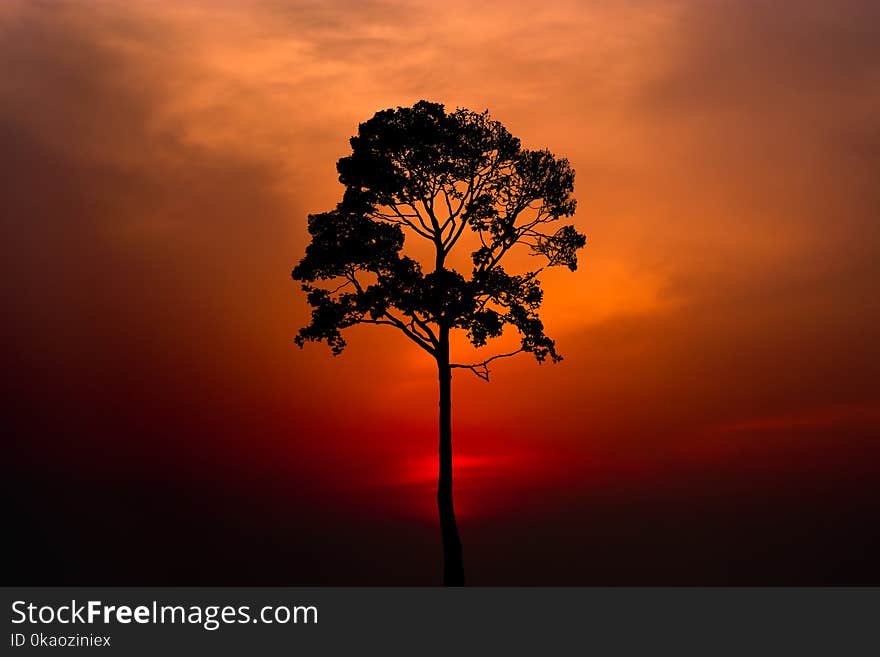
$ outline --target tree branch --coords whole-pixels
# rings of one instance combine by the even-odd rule
[[[499,264],[505,254],[514,246],[521,243],[524,235],[547,237],[544,233],[533,230],[536,225],[555,221],[544,213],[543,209],[538,211],[537,216],[531,220],[513,228],[513,239],[498,241],[494,238],[491,248],[491,257],[485,264],[480,267],[479,271],[483,272],[490,271]],[[507,217],[512,223],[516,222],[517,218],[528,205],[515,208],[512,214],[508,213]],[[486,246],[481,230],[480,236],[482,243]]]
[[[393,326],[399,329],[408,337],[420,347],[432,356],[435,356],[435,350],[426,340],[410,330],[405,323],[386,312],[383,316],[390,318],[387,320],[362,318],[356,323],[361,323]]]
[[[413,231],[427,239],[433,240],[434,236],[416,208],[410,204],[410,206],[414,211],[414,215],[407,215],[401,212],[395,204],[390,204],[389,206],[399,218],[399,222],[392,217],[377,212],[378,217],[397,223],[402,223],[410,227]],[[424,230],[421,229],[407,217],[415,216],[418,220]]]
[[[431,355],[435,355],[436,338],[430,328],[425,325],[427,335],[422,335],[416,331],[412,325],[414,321],[423,324],[425,324],[413,316],[412,321],[409,326],[404,322],[398,318],[392,315],[386,310],[382,316],[387,317],[389,320],[370,319],[362,318],[356,323],[362,323],[388,325],[394,326],[400,330],[415,343]],[[365,291],[357,279],[354,273],[350,272],[345,276],[353,285],[359,294],[363,295]]]
[[[471,364],[462,364],[454,363],[450,365],[450,368],[468,369],[481,379],[488,382],[490,373],[488,366],[491,362],[499,359],[511,357],[524,351],[524,348],[521,347],[514,351],[493,356],[479,363]]]

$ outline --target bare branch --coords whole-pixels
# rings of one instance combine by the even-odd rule
[[[388,318],[388,320],[362,318],[358,323],[362,323],[393,326],[399,329],[408,337],[420,347],[432,356],[435,356],[435,350],[426,340],[410,330],[405,323],[386,312],[383,316]]]
[[[547,235],[534,230],[535,226],[556,220],[546,214],[542,206],[536,217],[514,228],[512,238],[500,242],[496,242],[490,247],[483,241],[482,230],[479,235],[484,245],[491,249],[493,253],[490,259],[480,267],[480,272],[490,271],[499,264],[503,257],[513,246],[525,243],[522,239],[525,235],[542,237]],[[508,213],[508,218],[515,222],[517,217],[529,204],[515,207],[512,214]]]
[[[443,225],[444,229],[448,223],[453,220],[456,214],[453,210],[445,185],[442,185],[441,188],[447,208],[448,212],[448,217],[446,221]]]
[[[329,290],[329,294],[334,294],[338,292],[348,286],[351,285],[351,280],[349,279],[335,288],[331,290]]]
[[[361,318],[358,323],[381,324],[394,326],[400,330],[408,337],[419,346],[433,356],[435,355],[436,337],[427,325],[423,326],[427,331],[427,335],[423,335],[411,328],[412,321],[408,327],[405,322],[385,311],[382,317],[387,317],[387,320],[371,319]],[[364,294],[365,291],[357,279],[354,273],[350,272],[345,277],[352,283],[359,294]],[[412,317],[413,322],[417,321],[415,317]]]
[[[413,314],[409,316],[413,319],[411,323],[415,323],[419,327],[420,327],[425,334],[426,338],[436,347],[439,343],[438,339],[436,335],[430,327],[428,323],[420,319]]]
[[[468,222],[463,220],[456,230],[454,223],[450,235],[443,243],[444,252],[448,254],[458,240]]]
[[[493,356],[481,362],[473,364],[462,364],[454,363],[450,365],[450,368],[454,368],[467,369],[471,371],[478,377],[487,382],[489,381],[490,372],[488,366],[492,362],[499,359],[511,357],[523,352],[525,349],[521,347],[514,351]]]
[[[397,223],[402,223],[410,227],[413,231],[427,239],[433,240],[434,236],[418,211],[413,205],[409,205],[413,210],[415,214],[405,214],[400,211],[396,204],[390,204],[389,206],[399,218],[399,222],[393,218],[383,214],[377,214],[378,217]],[[420,229],[409,217],[416,217],[424,230]]]

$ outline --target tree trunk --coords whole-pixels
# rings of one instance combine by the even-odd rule
[[[449,328],[441,328],[437,353],[439,384],[439,470],[437,499],[443,546],[444,568],[443,582],[445,586],[464,586],[464,574],[462,558],[462,549],[455,518],[453,503],[452,471],[451,420],[451,372],[449,354]]]

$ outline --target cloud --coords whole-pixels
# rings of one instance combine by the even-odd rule
[[[16,444],[25,451],[50,443],[58,450],[85,453],[95,444],[114,444],[120,435],[144,430],[143,440],[126,443],[135,452],[157,452],[180,437],[156,424],[178,422],[181,409],[211,406],[232,387],[241,396],[249,358],[259,361],[259,338],[267,330],[255,319],[260,313],[248,295],[258,281],[283,277],[288,254],[266,252],[265,244],[281,245],[286,235],[286,208],[275,188],[277,174],[270,163],[253,154],[190,143],[182,125],[162,119],[166,101],[195,70],[185,60],[173,67],[174,33],[153,22],[142,23],[123,13],[97,11],[86,18],[71,8],[29,4],[4,17],[0,61],[8,74],[0,88],[0,174],[4,179],[2,229],[6,249],[2,293],[8,315],[4,324],[3,361],[14,376],[3,379],[8,400],[18,409],[12,421],[26,437]],[[238,353],[242,360],[225,356],[223,368],[216,365],[218,354]]]

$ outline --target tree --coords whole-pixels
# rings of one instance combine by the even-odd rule
[[[537,313],[544,295],[537,277],[546,267],[563,266],[576,270],[578,252],[587,239],[572,226],[558,223],[575,212],[573,194],[574,172],[567,161],[544,150],[528,150],[487,112],[477,113],[461,108],[447,114],[442,104],[420,101],[413,106],[381,111],[359,126],[357,136],[350,138],[352,153],[336,163],[340,181],[346,188],[336,209],[308,216],[311,243],[291,276],[301,282],[312,310],[311,321],[294,339],[301,348],[306,341],[325,341],[336,356],[347,346],[341,330],[360,323],[394,327],[436,361],[439,383],[439,470],[437,498],[443,548],[445,585],[464,585],[462,550],[454,513],[451,432],[451,370],[467,369],[488,382],[490,363],[526,351],[539,362],[561,360]],[[508,328],[518,332],[519,348],[472,363],[450,362],[451,336],[463,333],[474,347],[481,348]],[[518,274],[507,273],[501,264],[506,255],[518,244],[540,259],[540,267]],[[402,252],[407,237],[426,240],[433,261],[424,263]],[[449,265],[454,248],[469,241],[474,249],[469,255],[467,276]]]

